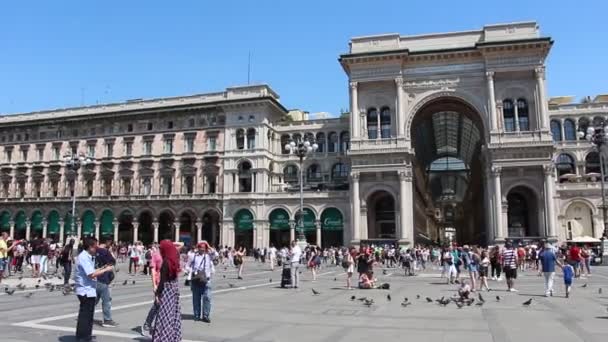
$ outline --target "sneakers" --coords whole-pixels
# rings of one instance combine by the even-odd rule
[[[145,324],[141,326],[141,335],[145,337],[151,338],[150,330],[151,330],[149,326],[144,323]]]
[[[211,323],[211,320],[207,317],[203,317],[202,320],[202,322],[207,323]]]
[[[496,281],[497,279],[494,275],[491,279],[491,280]]]
[[[496,280],[499,282],[502,281],[502,277],[498,277]]]
[[[509,292],[520,292],[514,288],[510,288],[512,289],[509,289]]]
[[[104,320],[102,324],[103,327],[110,328],[114,328],[118,326],[118,324],[112,320]]]

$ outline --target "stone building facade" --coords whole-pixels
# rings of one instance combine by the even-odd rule
[[[215,244],[254,247],[287,244],[302,228],[309,242],[324,246],[374,241],[397,241],[403,245],[454,238],[463,243],[500,243],[507,238],[565,240],[584,235],[598,237],[602,235],[599,157],[588,142],[578,138],[577,132],[591,125],[602,125],[608,114],[608,103],[604,95],[583,104],[571,104],[563,98],[549,99],[545,90],[545,60],[554,41],[541,35],[536,22],[489,25],[479,30],[416,36],[383,35],[352,38],[349,52],[340,56],[340,63],[349,78],[350,112],[338,118],[308,119],[305,112],[287,110],[269,85],[255,85],[229,88],[222,92],[0,116],[0,228],[21,239],[39,235],[61,239],[69,235],[91,235],[125,241],[141,240],[146,243],[166,238],[188,242],[205,239]],[[284,148],[291,142],[315,141],[320,147],[299,165],[299,159]],[[88,155],[94,161],[75,170],[64,164],[64,155]],[[300,216],[299,169],[304,180],[304,211]],[[75,220],[71,215],[72,194],[78,199]]]

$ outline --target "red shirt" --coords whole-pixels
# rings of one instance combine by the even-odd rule
[[[580,249],[576,246],[572,246],[569,253],[570,255],[571,260],[576,261],[580,261],[581,257],[580,256]]]

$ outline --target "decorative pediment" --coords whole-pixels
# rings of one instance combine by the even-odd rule
[[[101,178],[106,179],[113,178],[115,173],[112,169],[107,168],[103,167],[100,172]]]
[[[133,178],[134,173],[135,172],[130,169],[121,168],[119,171],[119,174],[120,178]]]
[[[8,183],[12,182],[13,176],[9,174],[4,173],[0,174],[0,179],[2,182],[3,183],[10,182]]]
[[[47,177],[52,181],[59,181],[61,177],[61,173],[60,173],[56,170],[49,170],[47,173]]]
[[[42,172],[36,171],[35,170],[32,174],[32,179],[35,181],[43,181],[45,176]]]
[[[77,178],[78,173],[73,169],[69,169],[65,172],[65,176],[68,180],[72,181]]]
[[[175,173],[175,169],[171,167],[164,166],[159,169],[159,173],[162,175],[173,175]]]
[[[196,168],[190,165],[183,165],[181,169],[181,173],[184,175],[196,175]]]
[[[215,175],[219,174],[220,168],[216,165],[206,165],[203,170],[204,174],[211,175]]]
[[[141,177],[153,177],[154,175],[154,169],[153,169],[149,167],[140,167],[139,169],[139,173]]]

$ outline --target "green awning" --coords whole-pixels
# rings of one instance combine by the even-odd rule
[[[75,235],[77,231],[77,227],[74,227],[73,231],[72,228],[72,222],[73,222],[71,213],[67,213],[64,219],[64,230],[65,234],[70,235]]]
[[[341,213],[338,209],[334,208],[329,208],[324,210],[321,216],[321,222],[323,230],[343,230],[343,218]]]
[[[254,228],[253,225],[253,215],[249,210],[245,209],[240,209],[234,216],[234,222],[235,230],[251,230]]]
[[[91,211],[86,211],[82,217],[82,229],[81,233],[84,235],[94,235],[95,233],[95,214]]]
[[[5,231],[11,230],[10,229],[10,213],[6,211],[5,211],[0,214],[0,230]]]
[[[37,212],[34,212],[31,218],[31,227],[32,231],[42,231],[43,229],[43,216],[41,212],[39,211],[35,211]]]
[[[107,210],[102,213],[102,214],[100,222],[100,234],[103,235],[110,235],[114,234],[114,227],[113,220],[114,222],[114,217],[112,212],[108,210]]]
[[[290,230],[289,219],[289,215],[286,210],[282,209],[275,209],[270,213],[269,217],[270,229],[273,230]]]
[[[15,229],[18,230],[26,230],[26,217],[25,212],[21,211],[15,216]]]
[[[56,234],[60,232],[60,216],[58,212],[56,211],[51,211],[48,216],[47,219],[47,233],[52,234]]]
[[[306,231],[316,230],[315,223],[315,218],[316,220],[314,213],[311,209],[307,208],[304,208],[303,227],[305,232]],[[300,213],[298,212],[295,217],[296,219],[296,230],[300,228]]]

